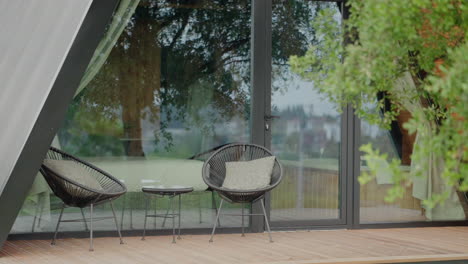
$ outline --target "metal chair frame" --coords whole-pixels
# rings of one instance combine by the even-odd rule
[[[109,201],[112,210],[113,216],[107,217],[103,217],[95,218],[93,214],[94,214],[94,204],[90,204],[89,209],[90,207],[90,218],[86,218],[83,211],[83,208],[80,208],[82,216],[82,219],[74,219],[62,220],[64,209],[68,207],[66,204],[63,204],[61,210],[59,217],[54,234],[53,241],[52,239],[51,245],[56,245],[56,241],[59,227],[61,222],[83,222],[86,230],[90,232],[90,251],[94,251],[93,236],[93,223],[97,221],[109,219],[113,218],[116,226],[120,241],[120,244],[124,244],[120,229],[118,223],[114,208],[112,201]],[[88,230],[88,221],[90,223],[90,227]]]
[[[224,200],[225,199],[221,199],[220,205],[216,217],[215,223],[219,221],[219,217],[222,215],[235,216],[242,216],[241,227],[242,232],[241,236],[244,237],[245,235],[245,229],[244,220],[245,216],[263,216],[264,218],[268,233],[270,242],[273,242],[272,236],[270,227],[264,204],[264,198],[263,198],[261,199],[260,200],[260,204],[261,202],[263,212],[262,214],[244,213],[244,211],[245,203],[242,203],[241,212],[241,214],[221,214],[221,210]],[[213,227],[211,235],[209,242],[213,242],[213,239],[217,225],[215,224]]]
[[[97,190],[84,185],[56,172],[52,169],[43,164],[40,169],[40,171],[56,196],[60,198],[63,202],[53,239],[51,244],[55,246],[58,230],[61,222],[84,222],[86,230],[88,228],[87,223],[90,222],[90,251],[94,251],[93,240],[93,221],[114,218],[117,231],[120,239],[120,243],[124,244],[112,201],[125,194],[127,190],[124,184],[109,174],[87,162],[73,156],[58,149],[51,147],[48,152],[46,158],[48,159],[72,161],[78,165],[84,168],[98,181],[103,190]],[[104,217],[94,218],[94,206],[107,202],[110,203],[113,215],[112,217]],[[63,212],[66,207],[75,207],[80,208],[83,218],[79,219],[62,220]],[[90,218],[85,218],[83,211],[84,207],[90,207]]]
[[[278,186],[281,181],[283,176],[281,164],[275,159],[270,185],[260,189],[244,190],[233,190],[222,187],[223,182],[226,175],[225,163],[235,161],[248,161],[266,157],[272,156],[271,152],[262,146],[251,144],[234,143],[225,145],[217,149],[205,162],[203,166],[202,173],[203,179],[208,186],[219,194],[222,199],[218,210],[209,242],[212,242],[216,229],[217,223],[221,214],[222,206],[224,201],[245,204],[260,201],[263,213],[261,214],[244,213],[244,206],[243,204],[241,214],[222,214],[225,215],[234,215],[242,217],[242,236],[245,236],[244,216],[255,216],[260,215],[264,217],[269,237],[270,242],[273,242],[269,223],[264,204],[264,197],[267,192]]]

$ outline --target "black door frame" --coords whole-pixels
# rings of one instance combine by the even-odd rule
[[[251,11],[251,89],[251,116],[250,121],[251,141],[252,143],[265,146],[269,149],[269,138],[265,130],[267,123],[264,117],[270,114],[271,102],[267,95],[271,94],[271,28],[272,6],[271,0],[251,0]],[[250,228],[252,232],[263,232],[264,228],[264,219],[260,216],[250,216]],[[253,204],[251,209],[254,214],[262,214],[262,208],[259,201]],[[269,195],[267,194],[265,201],[266,210],[269,218],[270,207],[269,204]]]
[[[269,127],[271,127],[271,118],[267,118],[271,115],[271,95],[272,61],[271,57],[272,35],[272,0],[254,0],[252,4],[251,47],[252,56],[251,65],[251,76],[252,94],[251,139],[252,143],[262,145],[270,149],[271,145],[271,135]],[[353,194],[352,179],[353,174],[351,168],[352,157],[349,154],[354,147],[353,132],[353,115],[350,107],[344,109],[341,116],[342,122],[341,126],[340,173],[339,189],[340,197],[340,215],[339,219],[327,220],[323,220],[276,222],[271,223],[272,228],[277,229],[319,227],[326,227],[335,226],[344,228],[349,226],[351,216],[353,207],[351,203]],[[260,217],[251,217],[251,230],[254,232],[262,232],[264,229],[264,220]],[[265,204],[269,218],[271,198],[269,193],[265,198]],[[252,213],[261,213],[261,207],[257,204],[252,204]],[[328,1],[331,2],[340,2],[341,8],[345,5],[340,1]]]

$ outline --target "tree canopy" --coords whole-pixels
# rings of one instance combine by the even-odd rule
[[[424,176],[428,170],[440,170],[440,174],[446,184],[464,192],[468,191],[468,86],[468,2],[460,0],[383,0],[379,1],[349,0],[346,5],[350,8],[350,16],[341,27],[327,10],[322,10],[319,18],[312,22],[317,31],[319,43],[311,46],[305,55],[300,57],[292,56],[290,60],[294,70],[304,78],[316,82],[319,89],[341,108],[349,104],[353,106],[358,117],[389,130],[392,122],[399,121],[402,128],[415,135],[416,139],[411,155],[411,164],[417,164],[409,175],[402,172],[400,159],[391,160],[388,169],[392,171],[394,185],[389,194],[389,200],[401,197],[404,191],[403,185],[410,182],[417,176]],[[361,147],[367,160],[384,160],[388,157],[369,144]],[[430,206],[447,198],[447,191],[433,196],[425,203]],[[362,184],[372,179],[372,174],[364,174],[360,178]],[[410,114],[410,119],[402,123],[400,117],[404,111]],[[378,166],[378,162],[370,163],[369,168],[374,172],[382,168]],[[429,156],[433,162],[427,162]]]

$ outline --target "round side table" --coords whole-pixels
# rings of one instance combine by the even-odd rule
[[[172,243],[176,243],[175,236],[175,218],[178,217],[178,239],[180,239],[181,217],[181,194],[189,193],[193,191],[193,187],[175,186],[168,187],[164,186],[157,186],[155,187],[143,187],[142,192],[146,194],[147,198],[145,200],[145,208],[144,229],[143,233],[142,240],[145,240],[147,219],[148,217],[161,218],[172,218],[173,235],[173,239]],[[170,200],[169,206],[165,214],[157,214],[156,212],[153,214],[148,214],[148,210],[150,197],[154,195],[156,197],[161,197],[168,196]],[[178,211],[179,212],[175,213],[174,198],[178,197]],[[168,213],[170,208],[172,208],[172,213]]]

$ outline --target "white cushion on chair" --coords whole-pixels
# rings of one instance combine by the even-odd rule
[[[89,188],[96,190],[103,190],[103,189],[98,180],[90,174],[90,170],[83,165],[71,160],[63,160],[45,159],[43,163],[49,169],[63,177],[71,180]]]
[[[271,177],[275,160],[275,156],[271,156],[267,157],[249,161],[226,162],[226,176],[224,181],[222,187],[229,189],[238,190],[249,190],[260,189],[266,187],[270,185]]]

